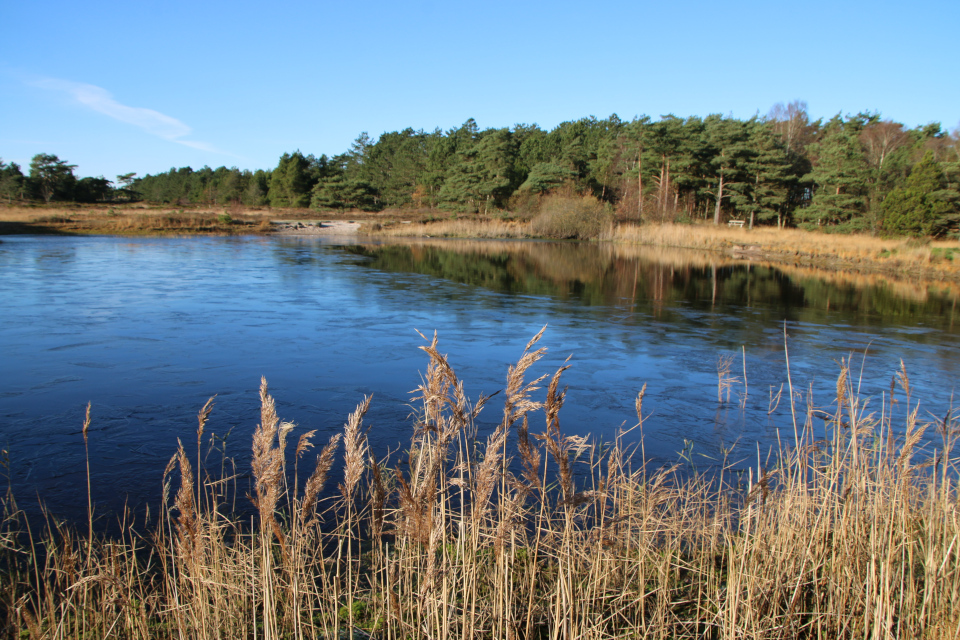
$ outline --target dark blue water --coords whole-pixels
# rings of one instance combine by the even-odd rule
[[[787,321],[794,386],[801,391],[813,387],[816,402],[829,411],[839,360],[853,354],[858,374],[866,351],[862,390],[878,413],[902,358],[921,406],[940,416],[948,409],[960,369],[960,342],[953,324],[954,296],[920,289],[902,299],[889,286],[857,287],[784,274],[772,269],[695,261],[687,266],[612,253],[594,246],[524,244],[522,250],[461,243],[424,247],[339,246],[336,241],[311,238],[191,238],[3,237],[0,247],[0,444],[9,454],[9,477],[21,506],[37,505],[37,495],[57,514],[75,518],[86,506],[82,421],[86,402],[93,402],[90,447],[95,502],[106,517],[126,502],[137,508],[159,501],[162,473],[180,438],[190,452],[196,449],[196,414],[210,395],[219,394],[206,433],[226,437],[226,454],[246,473],[251,435],[259,419],[258,383],[267,377],[281,418],[299,424],[297,432],[315,428],[322,440],[341,428],[346,416],[367,393],[375,395],[367,421],[371,446],[380,456],[403,448],[410,434],[411,395],[427,365],[420,335],[435,332],[471,397],[502,389],[508,365],[519,357],[527,340],[545,324],[550,325],[541,344],[551,350],[533,373],[551,373],[570,355],[573,368],[563,376],[570,390],[561,419],[563,430],[611,439],[618,427],[635,425],[634,397],[647,382],[645,450],[655,461],[671,462],[689,442],[707,465],[734,441],[749,456],[793,431],[787,402],[768,416],[770,391],[785,382],[783,320]],[[735,386],[730,404],[716,403],[716,359],[719,354],[735,355],[733,375],[742,376],[742,347],[746,353],[749,394],[741,410]],[[481,434],[501,417],[496,399],[481,416]],[[222,454],[203,444],[209,466],[218,465]]]

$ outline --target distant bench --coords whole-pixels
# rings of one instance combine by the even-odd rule
[[[728,226],[731,227],[735,227],[742,228],[744,224],[744,220],[732,220],[728,221]]]

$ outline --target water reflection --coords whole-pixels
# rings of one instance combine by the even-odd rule
[[[773,323],[788,321],[818,324],[831,321],[877,326],[895,324],[956,331],[958,284],[865,273],[818,270],[806,267],[737,260],[720,255],[676,249],[604,244],[436,240],[420,240],[399,244],[366,244],[353,246],[348,250],[369,260],[360,263],[382,271],[419,273],[502,292],[550,296],[583,305],[604,305],[624,310],[648,312],[665,321],[674,321],[678,306],[715,311],[742,307],[751,310],[758,322]],[[909,335],[922,341],[924,332]]]

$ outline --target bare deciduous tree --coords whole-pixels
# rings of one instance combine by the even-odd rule
[[[797,151],[800,147],[802,136],[809,123],[807,102],[797,99],[785,105],[781,102],[774,105],[768,114],[768,120],[773,121],[774,131],[782,137],[787,148],[792,151]]]
[[[909,136],[901,124],[887,120],[868,124],[861,132],[860,139],[864,147],[866,158],[869,164],[878,171],[882,171],[884,162],[891,153],[908,142]]]

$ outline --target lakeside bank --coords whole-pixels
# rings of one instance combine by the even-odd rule
[[[178,208],[140,203],[114,205],[0,206],[0,234],[131,235],[356,235],[388,238],[543,239],[531,220],[489,216],[463,217],[433,210],[385,210],[380,212],[332,211],[319,212],[308,209],[278,209],[231,206]],[[960,241],[905,237],[884,238],[861,234],[843,234],[759,226],[752,229],[700,223],[623,223],[603,225],[591,238],[598,241],[718,252],[727,257],[791,266],[885,274],[960,282]]]

